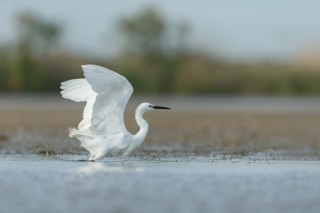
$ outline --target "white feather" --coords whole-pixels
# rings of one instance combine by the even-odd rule
[[[124,112],[128,101],[133,91],[133,87],[126,78],[106,68],[95,65],[83,65],[82,67],[87,81],[88,81],[92,88],[97,94],[93,108],[92,114],[91,125],[90,129],[95,132],[107,134],[115,134],[123,132],[127,132],[123,121]]]
[[[61,93],[63,97],[64,98],[69,99],[74,101],[79,102],[87,101],[91,96],[96,94],[92,89],[90,85],[87,81],[86,79],[74,79],[72,80],[66,81],[61,83],[61,87],[60,88],[62,89]]]

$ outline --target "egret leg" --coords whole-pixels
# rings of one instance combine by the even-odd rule
[[[91,155],[89,159],[88,160],[88,161],[92,162],[96,161],[92,158],[94,158],[94,155]]]
[[[104,153],[102,152],[98,152],[91,160],[95,161],[96,160],[104,156]]]

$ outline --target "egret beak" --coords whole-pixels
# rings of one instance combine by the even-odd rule
[[[154,109],[171,109],[171,108],[160,106],[153,106]]]

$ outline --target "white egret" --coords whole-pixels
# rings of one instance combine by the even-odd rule
[[[124,151],[124,156],[127,156],[143,142],[148,132],[148,124],[142,116],[146,112],[155,109],[171,109],[167,107],[158,106],[148,103],[143,103],[138,106],[135,113],[135,118],[140,130],[134,135],[128,132],[125,127],[123,118],[125,109],[128,101],[133,92],[133,87],[125,77],[115,72],[103,67],[95,65],[82,65],[85,78],[71,80],[61,83],[61,90],[62,97],[77,102],[87,102],[83,114],[83,118],[78,127],[70,129],[69,136],[75,137],[81,142],[81,146],[90,152],[90,156],[89,160],[96,160],[102,157],[109,152],[116,151]]]

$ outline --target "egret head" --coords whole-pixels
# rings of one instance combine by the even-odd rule
[[[143,103],[139,105],[137,109],[138,110],[144,113],[145,112],[155,109],[171,109],[171,108],[160,106],[154,105],[150,103]]]

